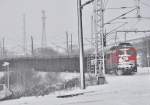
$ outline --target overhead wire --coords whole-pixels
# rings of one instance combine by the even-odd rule
[[[140,20],[141,19],[150,19],[150,17],[145,17],[140,16],[136,17],[123,17],[120,19],[135,19],[136,18]],[[150,8],[150,4],[140,1],[141,4],[145,6]]]
[[[130,6],[132,7],[124,7],[112,8],[106,8],[107,10],[112,9],[110,10],[114,9],[118,10],[119,9],[125,9],[134,8],[134,6]]]
[[[111,32],[106,33],[106,37],[107,36],[115,31],[123,26],[126,26],[124,25],[128,24],[128,22],[124,22],[124,23],[115,28],[110,31]]]
[[[150,18],[146,17],[123,17],[124,16],[126,15],[124,14],[120,16],[115,18],[116,19],[113,19],[106,23],[104,24],[112,24],[113,22],[111,22],[119,18],[120,19],[134,18],[137,18],[138,19],[134,25],[131,26],[137,26],[137,23],[138,25],[141,20],[141,18],[146,19],[150,19]],[[122,9],[133,8],[135,9],[133,9],[127,13],[127,14],[135,10],[137,9],[131,6],[132,7],[127,7],[113,8],[106,8],[107,5],[109,0],[104,0],[105,2],[105,9]],[[146,3],[142,2],[140,3],[148,7],[150,7],[150,5]],[[112,39],[113,35],[108,36]],[[123,18],[121,18],[122,16]],[[114,24],[115,24],[116,23],[114,23]]]
[[[126,15],[126,14],[130,14],[129,13],[134,11],[135,10],[137,9],[135,8],[125,13],[118,16],[104,24],[109,24],[113,22],[113,21],[122,17]]]

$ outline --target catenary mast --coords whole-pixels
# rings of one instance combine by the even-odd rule
[[[104,50],[104,42],[103,44],[104,40],[104,4],[103,0],[94,0],[94,26],[95,42],[95,73],[97,77],[104,77],[105,69]]]

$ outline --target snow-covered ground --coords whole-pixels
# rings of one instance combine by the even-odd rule
[[[0,78],[4,76],[4,73],[2,72],[0,72]]]
[[[76,90],[69,92],[71,91],[63,91],[54,93],[46,96],[34,97],[26,97],[14,100],[1,101],[0,104],[1,105],[150,105],[150,75],[149,68],[139,68],[138,71],[138,73],[134,75],[118,76],[110,75],[106,75],[106,79],[108,83],[104,85],[94,86],[87,87],[85,90],[76,89]],[[75,97],[63,98],[57,98],[58,95],[68,94],[72,94],[70,93],[84,93],[83,95],[73,96]]]

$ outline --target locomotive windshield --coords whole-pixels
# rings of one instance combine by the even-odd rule
[[[133,50],[127,50],[127,54],[130,55],[136,55],[136,52]]]
[[[118,53],[120,55],[124,55],[124,51],[123,50],[119,50]]]

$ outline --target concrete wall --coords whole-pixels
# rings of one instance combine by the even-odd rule
[[[0,64],[1,66],[3,62],[6,61],[10,63],[10,70],[15,71],[22,71],[33,70],[33,69],[37,71],[54,72],[79,72],[79,58],[77,57],[69,57],[71,58],[65,57],[67,58],[18,58],[6,59],[0,60]],[[85,57],[84,62],[85,60],[84,68],[85,66],[85,71],[87,71],[87,60]],[[1,69],[2,71],[2,66],[0,67]]]

